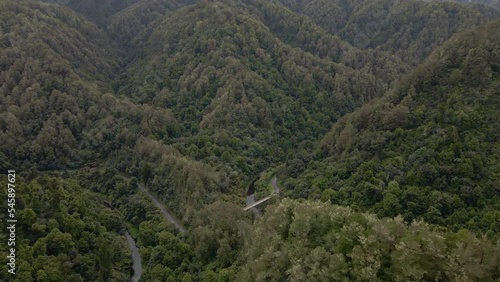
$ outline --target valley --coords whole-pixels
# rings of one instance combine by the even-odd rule
[[[61,1],[5,0],[0,3],[0,169],[19,171],[18,275],[0,274],[1,281],[266,281],[494,281],[500,277],[498,266],[500,231],[500,91],[500,11],[494,1],[466,1],[310,0],[206,0]],[[5,266],[7,249],[0,248],[0,260]]]

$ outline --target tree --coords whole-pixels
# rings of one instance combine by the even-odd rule
[[[98,241],[98,253],[97,258],[98,256],[99,274],[99,281],[103,282],[107,281],[111,278],[112,264],[112,255],[110,252],[109,244],[111,243],[108,233],[104,233],[99,236]]]

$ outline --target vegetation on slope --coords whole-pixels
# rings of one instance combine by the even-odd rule
[[[37,262],[21,274],[28,280],[69,276],[73,281],[105,279],[127,280],[130,259],[118,230],[123,218],[141,249],[145,280],[186,281],[321,280],[345,277],[372,280],[440,280],[467,279],[487,282],[497,277],[498,248],[485,238],[477,239],[462,228],[498,240],[498,113],[498,21],[454,38],[379,101],[363,106],[386,93],[396,79],[456,32],[498,17],[498,11],[480,6],[443,3],[364,1],[284,1],[294,12],[278,3],[258,0],[238,1],[176,1],[172,0],[112,1],[66,1],[71,8],[85,12],[97,25],[62,6],[25,0],[1,2],[0,65],[0,166],[20,169],[23,226],[22,263]],[[242,211],[244,191],[260,172],[279,166],[285,169],[279,179],[285,184],[284,196],[317,199],[391,217],[401,214],[403,219],[379,219],[347,209],[311,201],[301,203],[286,200],[274,207],[252,227],[251,215]],[[190,232],[178,235],[136,188],[141,181],[172,209]],[[90,220],[96,221],[85,232],[105,237],[102,244],[113,241],[112,254],[85,246],[98,240],[77,229]],[[39,170],[70,170],[65,179],[38,177]],[[416,218],[443,226],[441,232],[420,222],[412,223]],[[54,239],[61,240],[61,250],[43,243]],[[102,6],[100,13],[86,13]],[[32,198],[39,193],[48,200]]]
[[[127,281],[131,268],[131,256],[126,244],[125,238],[121,233],[123,226],[121,213],[115,209],[110,208],[105,196],[91,192],[81,186],[74,180],[64,180],[56,177],[40,176],[28,182],[18,176],[16,183],[16,199],[15,206],[17,219],[15,244],[16,256],[16,280],[10,280],[10,274],[5,271],[0,272],[0,280],[9,281]],[[7,265],[7,244],[5,242],[0,250],[2,265]],[[0,194],[5,200],[7,197],[7,189],[2,189]],[[7,187],[7,180],[2,177],[0,183],[3,187]],[[1,236],[2,241],[7,242],[6,235],[2,231]],[[2,215],[2,222],[6,220],[4,211]]]
[[[362,0],[350,1],[310,0],[306,1],[284,0],[277,0],[297,12],[305,14],[325,30],[335,35],[357,47],[386,51],[399,57],[404,62],[413,66],[421,62],[437,47],[458,31],[474,27],[481,23],[500,17],[500,11],[480,5],[472,5],[466,6],[447,2],[441,3],[417,1]]]
[[[288,175],[297,178],[288,182],[287,186],[296,197],[318,198],[375,212],[382,216],[395,216],[401,213],[408,222],[420,217],[431,223],[486,232],[491,237],[498,237],[500,216],[499,209],[499,151],[498,116],[500,80],[500,59],[497,47],[500,41],[500,21],[497,20],[474,30],[465,32],[449,41],[420,66],[393,92],[379,101],[363,107],[337,122],[330,133],[324,138],[313,159],[296,159],[288,164]]]
[[[234,281],[454,281],[458,280],[477,281],[494,281],[498,276],[499,247],[484,239],[478,239],[464,229],[454,234],[435,231],[423,222],[414,222],[407,226],[400,217],[393,219],[377,219],[374,215],[354,212],[351,209],[314,201],[299,202],[285,199],[283,202],[266,210],[264,217],[256,224],[253,232],[245,248],[245,259],[240,272]]]
[[[64,8],[30,1],[5,1],[1,3],[5,25],[1,32],[3,46],[0,50],[1,72],[0,98],[2,111],[2,117],[0,125],[2,138],[1,152],[7,156],[15,165],[22,165],[26,170],[32,167],[40,169],[57,168],[84,163],[93,158],[108,157],[112,150],[135,144],[139,136],[162,135],[165,131],[164,124],[174,124],[175,121],[169,111],[164,109],[155,109],[147,105],[137,105],[125,99],[121,99],[111,94],[110,84],[115,72],[117,58],[113,45],[104,34],[82,18]]]
[[[222,170],[242,174],[237,181],[246,181],[264,169],[273,161],[283,160],[299,143],[314,140],[339,117],[365,102],[382,94],[387,85],[369,73],[327,61],[286,45],[275,38],[264,25],[238,8],[224,3],[201,3],[184,8],[166,18],[154,31],[144,48],[145,55],[131,66],[128,77],[123,82],[119,92],[141,102],[172,110],[176,119],[182,121],[180,126],[171,130],[172,140],[164,140],[180,150],[182,154],[215,166]],[[235,182],[236,187],[246,186]]]
[[[143,41],[147,40],[150,33],[165,16],[186,5],[198,2],[195,0],[142,0],[113,15],[110,19],[107,29],[112,36],[118,38],[121,44],[128,47],[132,50],[136,48],[142,47]],[[135,48],[130,48],[132,44]]]
[[[41,0],[44,2],[55,3],[67,6],[78,13],[84,16],[99,26],[103,27],[106,26],[111,16],[118,12],[135,3],[141,0]]]

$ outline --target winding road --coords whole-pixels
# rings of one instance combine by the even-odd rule
[[[163,216],[178,229],[179,232],[184,233],[186,232],[186,230],[182,225],[162,203],[157,196],[153,194],[153,193],[146,189],[144,185],[139,183],[138,185],[139,189],[146,193],[146,194],[160,210]]]
[[[179,232],[184,233],[187,231],[182,225],[162,203],[157,196],[145,188],[144,184],[138,183],[138,188],[143,191],[160,210],[164,218],[174,225]],[[129,281],[134,282],[138,282],[142,274],[142,268],[141,257],[138,249],[133,238],[128,231],[125,231],[125,235],[127,240],[128,245],[131,251],[133,263],[132,267],[133,273]]]
[[[274,192],[275,194],[279,194],[280,193],[280,189],[277,184],[277,178],[278,177],[274,176],[271,181],[272,187],[273,185]]]
[[[260,214],[256,208],[256,206],[260,205],[260,204],[265,202],[270,199],[275,195],[279,194],[280,190],[280,189],[277,184],[277,178],[275,175],[271,180],[271,184],[274,190],[270,195],[256,202],[255,199],[255,189],[254,185],[255,181],[251,184],[247,192],[246,201],[246,207],[243,209],[246,211],[251,209],[252,211],[258,215],[260,215]]]
[[[138,188],[143,191],[160,210],[165,219],[172,223],[179,232],[183,233],[187,232],[185,228],[166,207],[159,198],[147,189],[146,189],[144,185],[138,182]],[[260,216],[260,212],[254,207],[270,199],[271,197],[280,193],[280,189],[277,184],[277,178],[275,175],[271,180],[271,184],[274,190],[270,195],[256,202],[255,197],[254,181],[250,186],[247,192],[246,202],[247,206],[245,210],[251,209],[255,213]],[[126,230],[125,235],[130,249],[132,254],[133,264],[132,268],[134,272],[130,280],[132,282],[136,282],[140,279],[142,272],[141,256],[133,238]]]
[[[138,282],[142,274],[142,267],[140,254],[134,240],[127,230],[126,232],[125,230],[125,235],[130,249],[132,254],[133,266],[132,265],[133,273],[133,274],[130,279],[131,282]]]

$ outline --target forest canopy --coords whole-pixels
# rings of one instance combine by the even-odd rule
[[[500,116],[500,26],[498,5],[490,1],[466,1],[310,0],[224,0],[208,1],[182,0],[72,1],[2,0],[0,6],[0,169],[16,169],[16,188],[18,272],[14,279],[1,271],[0,281],[128,281],[132,274],[132,252],[124,235],[127,231],[139,249],[143,281],[422,281],[496,281],[500,276],[498,265],[500,222]],[[272,193],[269,202],[244,212],[245,196],[261,199]],[[1,262],[6,265],[6,244],[0,246]],[[7,188],[7,180],[2,176],[0,185]],[[7,199],[7,190],[1,189],[0,196]]]

